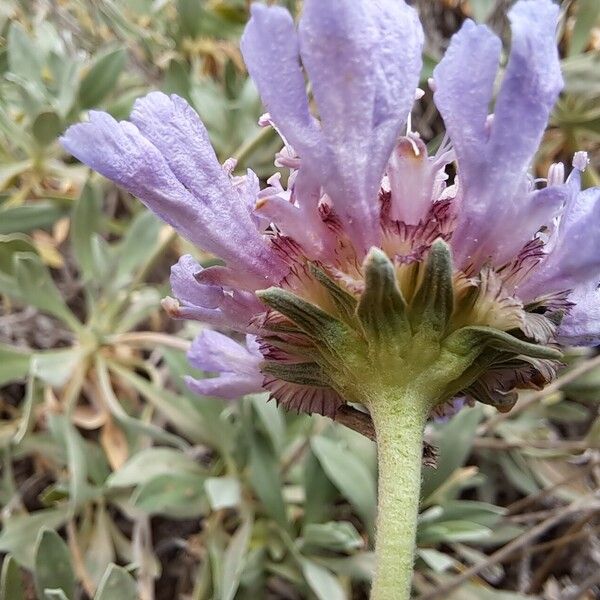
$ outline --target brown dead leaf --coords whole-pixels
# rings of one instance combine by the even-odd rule
[[[125,463],[129,456],[129,450],[126,437],[121,429],[120,429],[109,416],[101,430],[100,437],[101,444],[105,452],[112,469],[116,471]]]
[[[69,233],[70,227],[71,222],[69,217],[64,217],[58,220],[57,220],[53,227],[52,232],[53,238],[56,244],[59,245],[63,243],[67,238]]]
[[[37,230],[32,233],[33,243],[44,263],[51,267],[56,268],[62,267],[64,263],[64,260],[57,248],[57,244],[54,238],[46,232],[42,230]]]

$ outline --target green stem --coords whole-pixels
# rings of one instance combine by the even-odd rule
[[[240,146],[233,155],[239,166],[243,166],[245,161],[264,141],[269,139],[275,135],[271,127],[262,127],[256,134],[256,135]]]
[[[373,399],[369,406],[376,433],[378,452],[379,480],[376,543],[376,571],[371,593],[371,600],[408,600],[410,596],[420,495],[423,431],[429,413],[430,403],[420,395],[411,391],[405,391],[399,395],[386,394]]]

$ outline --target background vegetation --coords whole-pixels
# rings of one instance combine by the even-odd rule
[[[239,55],[238,40],[249,13],[245,0],[2,0],[0,7],[0,413],[1,599],[137,600],[266,598],[336,600],[366,597],[373,566],[371,546],[376,500],[375,444],[323,418],[285,414],[259,396],[232,403],[192,396],[181,382],[188,369],[184,351],[201,325],[169,321],[158,301],[169,292],[168,270],[182,252],[198,253],[143,209],[141,204],[64,154],[56,136],[96,106],[124,119],[136,97],[154,88],[184,96],[203,117],[221,160],[234,156],[265,179],[271,172],[277,137],[256,124],[262,108]],[[473,600],[589,600],[600,597],[600,529],[598,487],[600,480],[600,360],[595,351],[572,350],[560,379],[544,391],[524,394],[511,414],[500,415],[484,406],[464,410],[448,422],[430,426],[427,439],[440,449],[437,469],[425,469],[415,588],[422,599]],[[541,176],[555,159],[569,162],[576,148],[592,152],[585,184],[598,184],[600,125],[600,2],[596,0],[565,1],[560,43],[567,86],[553,117],[535,168]],[[505,34],[506,0],[421,0],[418,4],[428,33],[424,83],[459,23],[469,15]],[[428,91],[412,123],[427,141],[436,140],[442,125]],[[280,2],[296,12],[301,2]]]

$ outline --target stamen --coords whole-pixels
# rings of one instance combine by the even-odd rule
[[[588,153],[584,151],[579,151],[574,154],[572,164],[574,168],[580,171],[585,171],[589,163]]]
[[[414,153],[416,157],[420,156],[421,152],[415,140],[415,138],[419,138],[418,134],[413,133],[408,131],[407,138],[413,149]]]
[[[267,127],[272,125],[271,115],[267,112],[260,116],[258,120],[258,125],[261,127]]]
[[[407,121],[406,135],[409,136],[409,135],[412,131],[412,113],[410,112],[408,116]],[[414,101],[417,101],[421,99],[425,94],[424,90],[420,89],[422,88],[417,88],[415,92],[414,99]],[[417,153],[416,152],[417,156],[419,155],[418,151]]]
[[[232,157],[226,159],[223,164],[222,167],[225,172],[227,175],[231,175],[235,169],[237,165],[238,162],[236,158]]]
[[[485,131],[488,137],[491,133],[491,131],[493,124],[495,115],[492,113],[487,116],[485,123]]]
[[[550,186],[562,185],[565,181],[565,171],[564,164],[561,162],[557,163],[553,163],[550,167],[548,172],[547,185]]]

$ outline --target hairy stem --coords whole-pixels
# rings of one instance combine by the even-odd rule
[[[378,448],[379,481],[376,544],[376,571],[371,593],[371,600],[408,600],[410,596],[419,503],[420,496],[423,431],[429,411],[430,403],[418,394],[406,391],[401,394],[380,396],[368,404],[375,428]]]

